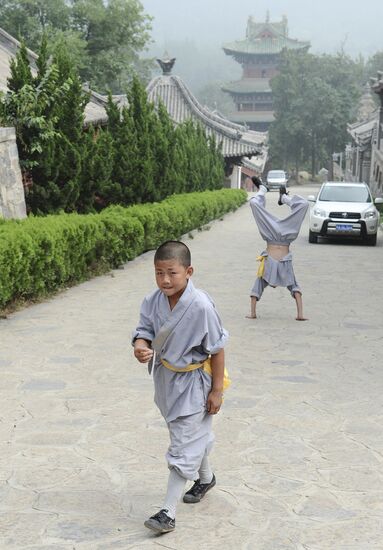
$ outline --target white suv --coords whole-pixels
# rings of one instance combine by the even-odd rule
[[[372,246],[376,245],[380,214],[375,206],[368,186],[364,183],[328,182],[324,182],[316,198],[311,195],[307,199],[314,203],[310,211],[309,232],[309,243],[317,243],[319,236],[328,237],[334,236],[343,237],[352,237],[364,240],[367,244]],[[375,198],[375,204],[383,204],[383,198]]]

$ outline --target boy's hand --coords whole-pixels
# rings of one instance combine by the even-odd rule
[[[207,412],[210,414],[217,414],[219,411],[222,404],[222,393],[221,391],[211,390],[208,396],[207,403]]]
[[[134,350],[134,354],[137,360],[141,363],[148,363],[151,358],[152,358],[153,354],[154,353],[152,349],[147,347],[142,346],[138,347],[137,345]]]

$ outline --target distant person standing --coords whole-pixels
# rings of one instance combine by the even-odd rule
[[[289,246],[297,237],[309,206],[308,201],[299,195],[289,196],[285,186],[281,186],[279,192],[278,205],[287,204],[292,211],[287,217],[280,219],[268,212],[265,206],[266,202],[265,196],[268,190],[259,177],[255,176],[251,179],[258,191],[255,196],[250,199],[250,206],[262,238],[267,242],[267,247],[257,259],[260,263],[256,279],[250,294],[251,300],[251,310],[248,318],[256,318],[257,303],[260,299],[266,286],[276,287],[278,286],[287,287],[296,302],[297,312],[296,321],[302,321],[308,320],[303,316],[302,292],[296,280],[292,263],[292,256]]]

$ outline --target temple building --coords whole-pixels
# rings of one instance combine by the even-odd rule
[[[203,126],[207,136],[213,135],[216,141],[221,147],[222,154],[224,158],[226,175],[230,178],[230,187],[246,187],[246,179],[257,173],[262,173],[267,159],[267,134],[263,132],[253,131],[242,125],[231,122],[220,114],[200,104],[181,78],[171,73],[175,60],[167,56],[161,60],[157,60],[162,69],[162,74],[152,79],[147,88],[148,99],[155,104],[163,103],[167,110],[170,117],[175,124],[179,124],[189,119]]]
[[[363,181],[370,184],[371,165],[372,153],[377,137],[379,110],[377,104],[374,102],[370,84],[366,83],[364,91],[358,103],[356,121],[352,123],[348,124],[347,130],[351,138],[351,142],[345,152],[345,179],[352,181]]]
[[[287,17],[283,17],[281,22],[270,22],[268,14],[265,22],[257,22],[249,16],[245,40],[228,43],[223,46],[224,52],[235,59],[244,68],[241,80],[226,83],[221,89],[230,94],[237,109],[227,117],[234,122],[245,124],[252,130],[267,131],[270,124],[274,119],[272,93],[270,81],[278,72],[278,66],[282,50],[308,50],[310,43],[293,39],[288,36],[288,24]]]
[[[345,174],[346,180],[353,181],[363,181],[369,184],[371,190],[374,197],[383,195],[383,71],[378,71],[377,78],[371,78],[371,84],[366,84],[363,94],[359,102],[358,107],[357,121],[348,125],[348,132],[351,138],[351,142],[346,146],[345,155],[346,160],[345,167]],[[375,102],[373,99],[373,93],[377,94],[379,101]]]

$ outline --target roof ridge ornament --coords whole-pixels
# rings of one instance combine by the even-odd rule
[[[170,75],[173,67],[176,60],[176,58],[170,58],[169,54],[165,51],[165,52],[162,59],[157,59],[157,61],[161,68],[163,72],[163,75]]]

